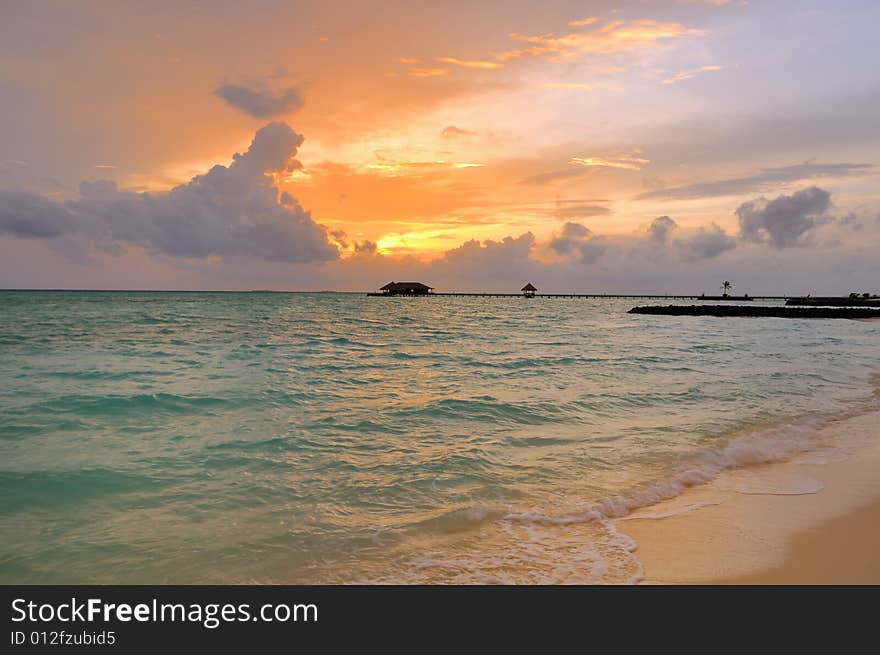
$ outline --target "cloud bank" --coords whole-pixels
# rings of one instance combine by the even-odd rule
[[[63,203],[26,191],[11,189],[0,190],[0,232],[27,238],[86,237],[100,249],[111,250],[123,243],[144,247],[150,254],[201,258],[219,256],[225,259],[244,258],[291,263],[328,261],[339,257],[338,250],[328,242],[326,231],[287,193],[279,193],[272,175],[291,172],[301,167],[295,156],[303,138],[284,123],[276,122],[259,129],[245,154],[236,153],[229,167],[219,165],[166,193],[137,193],[120,190],[110,181],[82,182],[78,199]]]
[[[850,177],[870,174],[875,166],[865,163],[842,163],[820,164],[807,163],[781,167],[763,169],[757,174],[744,177],[697,183],[689,185],[653,190],[639,195],[638,199],[670,199],[683,200],[715,197],[753,192],[760,192],[780,184],[820,178],[838,177]]]

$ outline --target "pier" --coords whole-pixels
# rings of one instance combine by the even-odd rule
[[[661,294],[615,294],[595,293],[591,294],[577,293],[537,293],[527,296],[522,293],[463,292],[434,292],[422,294],[393,294],[370,292],[367,296],[390,297],[398,296],[415,297],[485,297],[538,298],[569,298],[592,299],[623,299],[684,300],[705,300],[718,301],[720,297],[705,296],[701,294],[687,295]],[[745,300],[786,300],[790,296],[750,296],[746,298],[729,298],[734,301]]]
[[[756,300],[787,300],[790,296],[734,296],[727,293],[732,286],[730,282],[725,282],[722,288],[725,292],[722,296],[701,294],[622,294],[600,293],[538,293],[538,289],[529,282],[518,293],[510,292],[437,292],[429,285],[419,282],[398,282],[392,281],[381,287],[376,291],[365,294],[374,297],[469,297],[492,298],[567,298],[590,299],[640,299],[663,300],[685,300],[746,302]]]

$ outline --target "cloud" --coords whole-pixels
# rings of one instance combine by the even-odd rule
[[[578,27],[587,26],[595,23],[599,21],[599,18],[595,17],[590,17],[582,19],[569,21],[567,25],[571,27]]]
[[[408,75],[416,77],[436,77],[445,76],[449,73],[448,69],[438,68],[415,68],[409,70]]]
[[[631,51],[654,46],[658,41],[702,34],[702,30],[689,28],[678,22],[661,22],[651,19],[641,20],[612,20],[591,31],[585,32],[577,32],[559,36],[551,34],[529,36],[517,33],[508,34],[511,39],[525,43],[525,47],[501,53],[497,58],[502,62],[528,55],[542,57],[552,62],[559,62],[585,55],[605,55]]]
[[[558,170],[529,176],[520,180],[518,184],[533,186],[542,185],[585,175],[590,169],[581,167],[579,168],[571,168]]]
[[[366,240],[362,242],[355,242],[354,249],[356,253],[373,254],[377,252],[377,245],[375,241]]]
[[[625,154],[611,157],[572,157],[569,163],[575,165],[586,167],[598,167],[615,168],[629,170],[639,170],[650,163],[650,160],[633,154]]]
[[[515,238],[510,236],[497,240],[471,240],[456,248],[449,250],[434,265],[442,271],[450,271],[455,277],[478,282],[480,278],[501,275],[516,279],[525,276],[539,264],[530,258],[530,254],[535,245],[535,237],[530,231]]]
[[[678,227],[677,223],[668,216],[662,216],[654,219],[648,229],[649,237],[651,240],[662,244],[667,242],[671,232]]]
[[[548,244],[550,249],[558,255],[567,256],[575,255],[581,262],[592,263],[600,258],[608,248],[608,243],[605,237],[597,236],[589,229],[581,224],[567,221],[559,235],[554,237]]]
[[[637,199],[675,199],[680,200],[724,196],[766,190],[778,185],[806,179],[850,177],[871,174],[874,165],[866,163],[855,164],[850,163],[816,164],[807,163],[782,167],[761,169],[760,173],[750,176],[705,182],[676,187],[657,189],[639,195]]]
[[[587,173],[592,169],[605,168],[627,170],[639,170],[651,162],[647,159],[639,156],[639,150],[632,153],[626,153],[618,155],[603,157],[598,156],[590,157],[572,157],[568,163],[572,168],[558,170],[529,176],[520,180],[518,184],[531,185],[541,185],[581,176]]]
[[[467,68],[486,69],[496,69],[503,68],[504,64],[499,62],[491,61],[467,60],[463,60],[451,57],[436,57],[435,61],[439,62]]]
[[[329,232],[330,237],[332,237],[333,241],[337,244],[343,249],[347,249],[349,244],[348,243],[347,234],[344,230],[338,229]]]
[[[477,132],[460,128],[455,126],[448,126],[442,130],[441,135],[444,138],[448,139],[467,138],[477,136]]]
[[[545,83],[543,86],[547,88],[569,90],[578,90],[591,91],[595,88],[594,84],[571,82],[555,82],[551,83]]]
[[[555,215],[562,218],[583,218],[609,214],[611,210],[607,207],[595,204],[563,204],[555,210]]]
[[[62,205],[39,194],[17,189],[0,189],[0,232],[24,238],[48,238],[60,236],[68,230],[71,219],[70,211]]]
[[[808,233],[816,227],[835,220],[827,214],[830,205],[831,193],[825,190],[814,186],[796,192],[790,196],[782,195],[770,201],[762,198],[741,204],[736,210],[741,232],[741,239],[755,243],[765,243],[775,248],[805,245],[808,241]]]
[[[648,227],[643,241],[636,245],[635,253],[642,251],[652,253],[652,258],[658,252],[666,256],[675,256],[679,261],[690,262],[714,258],[724,252],[736,248],[737,240],[732,236],[727,234],[721,227],[714,223],[687,230],[681,228],[675,220],[668,216],[662,216],[653,220]],[[643,250],[646,245],[650,250]]]
[[[702,73],[722,70],[721,66],[713,65],[709,65],[683,71],[682,71],[662,80],[663,84],[672,84],[692,78]]]
[[[721,227],[714,223],[698,228],[694,234],[676,241],[676,245],[680,250],[680,255],[683,261],[693,261],[713,258],[724,252],[736,248],[737,242],[735,238],[727,234]]]
[[[254,88],[228,83],[220,84],[213,92],[232,107],[255,118],[267,118],[295,111],[301,108],[303,104],[303,99],[299,90],[294,87],[287,88],[276,93],[260,88]]]
[[[61,203],[33,193],[17,190],[0,191],[0,231],[22,237],[80,236],[89,239],[101,249],[108,250],[122,243],[144,247],[150,254],[200,258],[218,256],[229,259],[254,259],[287,263],[328,261],[338,257],[338,250],[328,242],[326,230],[312,220],[310,213],[303,210],[290,194],[278,192],[272,175],[289,173],[301,167],[295,156],[303,138],[284,123],[274,122],[259,129],[245,154],[236,153],[229,167],[219,165],[166,193],[157,194],[122,191],[111,181],[82,182],[78,199]]]
[[[592,231],[578,223],[566,222],[560,235],[552,239],[549,245],[552,250],[561,255],[566,255],[572,252],[584,241],[588,239],[592,236]]]

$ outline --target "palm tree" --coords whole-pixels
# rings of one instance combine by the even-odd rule
[[[733,285],[729,282],[730,281],[725,280],[721,288],[723,292],[723,296],[725,296],[729,295],[729,291],[731,290]]]

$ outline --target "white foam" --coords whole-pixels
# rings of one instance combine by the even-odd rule
[[[622,521],[631,520],[659,520],[687,514],[703,508],[722,504],[727,498],[726,496],[721,498],[691,503],[678,508],[674,508],[663,512],[651,513],[638,512],[621,518]]]
[[[748,495],[805,495],[818,493],[824,488],[825,484],[813,477],[787,474],[783,476],[777,472],[763,473],[741,472],[723,481],[719,486],[725,489]]]

